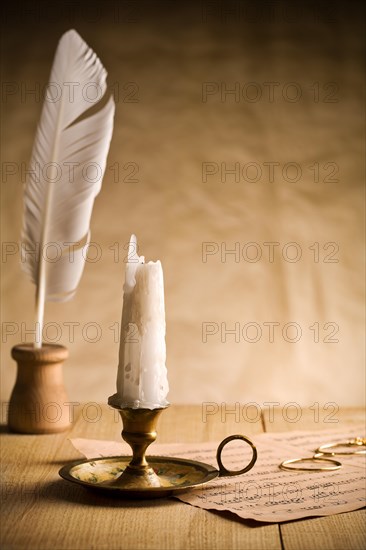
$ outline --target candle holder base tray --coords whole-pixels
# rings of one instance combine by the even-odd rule
[[[233,476],[240,475],[250,470],[255,464],[257,457],[257,452],[253,443],[243,435],[233,435],[224,439],[218,447],[216,456],[219,468],[197,461],[170,457],[152,456],[146,459],[146,449],[157,438],[156,425],[159,416],[166,407],[151,409],[119,407],[109,400],[109,404],[118,410],[123,422],[122,438],[132,447],[132,456],[119,456],[76,461],[66,465],[59,471],[60,476],[66,480],[100,492],[132,498],[150,498],[165,497],[203,485],[220,476]],[[221,458],[222,451],[226,444],[235,439],[240,439],[247,443],[252,448],[252,457],[247,466],[240,470],[229,470],[224,467]]]
[[[80,460],[64,466],[60,471],[60,476],[69,481],[77,483],[88,489],[96,490],[105,494],[131,498],[150,498],[167,497],[194,487],[205,484],[218,476],[218,470],[210,465],[190,460],[175,458],[155,456],[149,457],[149,465],[158,479],[160,485],[156,486],[149,485],[151,480],[144,477],[145,487],[141,486],[141,479],[127,471],[131,457],[127,456],[100,458],[92,460]]]

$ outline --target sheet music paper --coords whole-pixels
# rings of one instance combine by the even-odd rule
[[[364,426],[355,426],[349,429],[333,429],[328,431],[304,432],[266,433],[251,437],[258,450],[258,460],[252,470],[240,476],[219,478],[201,487],[175,496],[182,501],[201,508],[232,512],[243,518],[266,522],[282,522],[312,516],[323,516],[355,510],[364,507],[366,503],[365,455],[347,457],[342,455],[334,458],[342,463],[342,468],[336,471],[308,472],[284,471],[278,468],[282,460],[311,456],[316,448],[325,443],[344,441],[357,436],[363,436]],[[150,455],[159,455],[181,457],[208,463],[217,467],[216,458],[217,443],[210,442],[199,444],[152,444]],[[114,456],[120,454],[130,454],[130,447],[123,442],[118,442],[82,439],[71,439],[73,446],[88,458],[94,458],[98,456]],[[242,469],[250,454],[246,452],[243,465],[243,456],[246,448],[241,441],[233,441],[223,455],[224,466],[231,469]]]

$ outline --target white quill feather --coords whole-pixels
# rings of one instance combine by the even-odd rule
[[[35,346],[40,348],[43,323],[45,301],[66,301],[74,295],[83,271],[90,235],[89,228],[94,199],[100,190],[113,129],[114,102],[112,97],[97,113],[77,121],[92,105],[99,102],[106,89],[106,71],[96,55],[73,29],[62,35],[57,48],[51,72],[48,94],[45,98],[33,148],[28,178],[25,187],[23,229],[22,265],[36,286],[36,317],[38,332]]]

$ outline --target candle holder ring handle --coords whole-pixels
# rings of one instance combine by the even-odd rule
[[[222,441],[218,447],[216,455],[217,462],[219,467],[219,477],[230,476],[235,476],[243,474],[249,471],[254,465],[257,459],[257,450],[255,446],[251,440],[243,435],[238,434],[236,435],[232,435],[226,438]],[[223,450],[226,445],[233,440],[242,440],[250,446],[252,450],[252,457],[250,461],[243,469],[239,470],[230,470],[226,468],[223,464],[221,456]]]

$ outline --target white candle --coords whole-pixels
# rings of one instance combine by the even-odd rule
[[[126,264],[119,358],[117,381],[117,393],[110,397],[110,404],[120,407],[145,408],[151,409],[166,406],[169,387],[167,379],[165,333],[166,329],[165,320],[164,291],[163,273],[160,261],[145,263],[143,256],[138,256],[136,236],[132,235],[129,243],[128,260]]]

